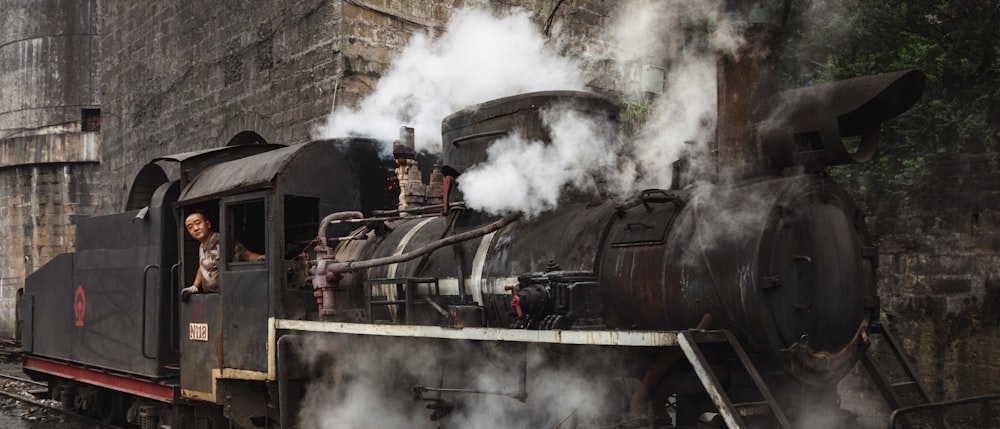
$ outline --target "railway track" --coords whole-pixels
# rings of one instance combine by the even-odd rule
[[[88,417],[77,414],[70,410],[64,408],[56,402],[44,401],[25,393],[31,388],[47,388],[47,384],[28,379],[21,377],[0,373],[0,379],[11,381],[12,383],[5,383],[0,390],[0,396],[9,398],[31,407],[37,407],[65,417],[67,421],[72,421],[76,427],[83,428],[118,429],[125,429],[119,426],[113,425]],[[18,394],[17,390],[23,392]]]
[[[84,416],[79,415],[73,412],[54,405],[49,404],[30,397],[10,392],[4,390],[0,390],[0,395],[10,398],[28,405],[41,408],[61,414],[84,427],[90,428],[113,429],[126,429],[119,426],[109,424]]]

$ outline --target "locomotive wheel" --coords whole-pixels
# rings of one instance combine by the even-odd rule
[[[97,402],[93,408],[94,417],[100,421],[107,424],[117,424],[123,422],[124,399],[124,395],[119,392],[101,389],[97,397]]]

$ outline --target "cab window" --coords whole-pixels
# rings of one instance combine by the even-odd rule
[[[226,206],[226,232],[228,239],[224,239],[225,247],[225,259],[231,264],[263,264],[266,245],[266,213],[264,199],[231,203]]]

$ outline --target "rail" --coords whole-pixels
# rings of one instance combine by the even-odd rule
[[[1000,401],[1000,394],[993,394],[940,402],[913,406],[896,409],[890,414],[888,429],[896,429],[897,423],[900,417],[910,414],[921,412],[931,411],[942,418],[945,411],[949,408],[959,406],[979,403],[981,406],[981,416],[980,427],[985,428],[992,427],[991,422],[993,415],[989,402]]]

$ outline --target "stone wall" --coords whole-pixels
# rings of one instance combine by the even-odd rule
[[[78,218],[92,216],[97,202],[97,163],[68,164],[45,164],[16,167],[0,170],[0,251],[0,337],[14,337],[17,291],[24,286],[24,278],[58,254],[74,251],[75,222]]]
[[[416,32],[439,32],[455,10],[467,3],[460,0],[440,1],[404,1],[304,0],[261,2],[176,0],[163,2],[100,2],[100,31],[103,50],[100,68],[105,115],[104,140],[101,154],[102,212],[108,213],[121,210],[133,178],[145,163],[157,156],[226,145],[230,138],[243,131],[254,131],[270,143],[295,144],[310,140],[313,129],[328,115],[334,104],[353,105],[370,91],[393,57]],[[565,41],[567,53],[593,52],[604,43],[595,38],[613,4],[595,0],[565,2],[553,16],[552,37]],[[540,26],[548,21],[555,3],[546,0],[481,2],[501,11],[516,6],[532,12]]]
[[[996,153],[982,152],[941,159],[929,166],[934,182],[917,187],[911,194],[912,207],[878,212],[874,222],[880,245],[880,292],[887,319],[916,365],[918,371],[936,398],[949,399],[1000,392],[1000,332],[1000,187],[1000,165]]]

